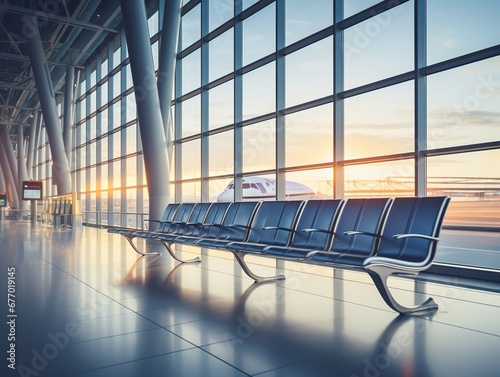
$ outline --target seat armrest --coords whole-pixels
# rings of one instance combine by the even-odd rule
[[[412,237],[417,238],[421,238],[433,241],[439,241],[439,238],[425,235],[419,234],[395,234],[397,235],[393,235],[392,237],[397,239],[410,238]]]
[[[362,265],[366,269],[370,269],[377,266],[382,266],[386,268],[390,268],[396,271],[401,272],[406,272],[411,273],[417,271],[421,271],[429,267],[432,262],[429,256],[422,261],[418,262],[414,262],[402,260],[394,258],[380,257],[375,255],[367,258]]]
[[[147,222],[151,222],[160,223],[164,221],[159,220],[149,219],[145,219],[142,221]]]
[[[310,258],[314,255],[320,252],[322,252],[322,250],[312,250],[307,253],[305,258]]]
[[[308,228],[307,228],[302,230],[304,232],[318,232],[330,234],[334,234],[334,232],[332,231],[322,229]]]
[[[230,225],[226,225],[225,227],[230,228],[236,228],[249,229],[250,227],[245,225],[235,224],[228,224]]]
[[[371,232],[363,231],[346,231],[342,234],[349,236],[347,235],[365,235],[375,237],[382,237],[380,236],[382,235]]]
[[[294,233],[296,231],[293,229],[281,227],[269,226],[267,226],[262,228],[264,230],[280,230]]]

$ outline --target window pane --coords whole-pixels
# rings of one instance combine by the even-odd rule
[[[243,5],[242,8],[244,10],[248,8],[252,5],[258,2],[260,0],[242,0]]]
[[[181,137],[186,137],[191,135],[200,133],[201,129],[201,98],[198,94],[198,96],[194,97],[182,102],[182,132]]]
[[[344,18],[350,17],[351,16],[363,10],[380,2],[380,0],[344,0],[344,5],[343,3],[344,11]]]
[[[103,110],[100,115],[100,135],[102,135],[108,132],[109,131],[108,120],[108,110],[107,108]]]
[[[413,28],[413,0],[410,1],[360,23],[346,30],[344,34],[344,82],[345,90],[399,74],[412,70],[414,65]]]
[[[333,38],[329,37],[302,49],[292,54],[286,56],[286,107],[288,107],[315,99],[324,97],[333,94]]]
[[[497,19],[500,12],[500,2],[488,0],[462,1],[450,0],[435,0],[427,2],[427,20],[428,30],[427,34],[428,48],[428,63],[431,64],[492,46],[500,43],[500,24]]]
[[[286,44],[289,45],[303,38],[327,27],[333,24],[333,1],[329,0],[311,0],[307,1],[299,0],[287,0],[285,8],[286,12],[286,18],[285,22],[286,26]]]
[[[345,116],[345,159],[352,159],[393,154],[414,151],[414,125],[413,81],[345,99],[344,105]]]
[[[111,130],[121,126],[121,101],[118,102],[110,106],[109,114],[112,118],[112,123],[109,128]]]
[[[100,179],[101,183],[101,190],[107,190],[108,188],[108,171],[109,165],[107,164],[103,164],[105,165],[101,165],[101,175]],[[106,207],[103,203],[102,208],[105,212],[107,209],[107,204]]]
[[[493,58],[440,73],[428,77],[428,145],[429,149],[493,141],[500,139],[500,129],[499,125],[500,117],[500,57]]]
[[[181,202],[201,202],[201,184],[198,180],[194,182],[181,183],[181,187],[182,193]]]
[[[153,62],[155,71],[159,70],[158,69],[159,59],[159,43],[157,40],[156,42],[152,44],[151,48],[152,52]]]
[[[455,225],[494,226],[500,226],[500,180],[500,171],[498,167],[498,161],[500,161],[500,150],[494,150],[480,152],[441,156],[428,158],[428,195],[447,195],[453,197],[446,215],[445,223]]]
[[[257,171],[270,169],[274,169],[276,165],[276,132],[275,119],[250,125],[243,128],[243,150],[242,155],[244,172]]]
[[[154,36],[158,31],[159,29],[158,25],[159,21],[158,16],[158,12],[157,10],[148,20],[148,27],[150,36]]]
[[[275,111],[275,63],[271,63],[252,71],[243,76],[243,119],[246,119],[269,113]]]
[[[135,94],[131,93],[125,97],[126,105],[126,112],[125,123],[127,123],[137,118],[137,108]]]
[[[209,137],[209,175],[212,176],[231,174],[234,172],[234,135],[233,131],[227,131],[222,133],[216,134]]]
[[[109,149],[108,145],[109,141],[108,137],[105,137],[105,138],[101,140],[101,161],[104,162],[108,160],[108,149]]]
[[[130,157],[125,160],[126,164],[126,169],[127,173],[126,178],[126,186],[128,187],[137,186],[137,158],[135,155],[134,157]]]
[[[185,94],[191,91],[200,87],[201,83],[201,55],[200,48],[189,55],[182,59],[182,94]]]
[[[96,168],[95,166],[89,169],[90,175],[90,180],[89,185],[90,183],[90,189],[91,191],[95,191],[96,189]]]
[[[209,14],[209,33],[233,17],[234,13],[234,0],[208,0]]]
[[[93,91],[88,98],[89,98],[90,109],[90,113],[92,113],[96,111],[96,91]]]
[[[184,49],[200,39],[201,33],[201,5],[198,5],[188,13],[182,17],[181,30],[182,45],[182,49]]]
[[[138,125],[134,124],[126,128],[125,133],[126,131],[126,149],[125,154],[129,154],[134,153],[137,151],[137,126]]]
[[[209,129],[214,129],[223,126],[229,125],[234,123],[234,105],[233,101],[234,95],[234,86],[232,80],[214,88],[209,91]]]
[[[267,55],[275,51],[275,23],[276,19],[275,4],[273,3],[270,5],[243,21],[243,65],[246,65]]]
[[[292,200],[302,200],[324,198],[333,198],[333,168],[328,168],[326,169],[320,169],[292,172],[287,172],[285,175],[287,184],[286,189],[287,199]]]
[[[358,165],[350,166],[346,166],[344,172],[344,183],[345,197],[385,197],[408,196],[413,196],[415,192],[414,187],[414,159],[409,160],[404,160],[389,162]]]
[[[137,226],[137,217],[134,213],[138,212],[137,211],[137,189],[127,189],[126,192],[126,212],[128,213],[126,216],[126,226],[132,228],[136,228]]]
[[[290,114],[285,117],[285,138],[286,166],[296,166],[329,162],[333,162],[333,105],[329,104],[296,113]]]
[[[119,46],[113,53],[113,69],[121,63],[121,47]]]
[[[182,180],[197,178],[201,177],[201,145],[200,138],[186,143],[182,143]]]
[[[127,89],[131,88],[133,85],[133,79],[131,71],[130,64],[127,64],[124,69],[125,72],[126,88]],[[122,69],[123,71],[123,68]]]
[[[230,181],[230,179],[211,179],[213,180],[209,180],[208,185],[208,201],[210,202],[214,202],[218,201],[218,197],[228,185]],[[226,199],[229,201],[234,201],[234,197],[233,199]]]
[[[113,188],[120,188],[122,187],[121,182],[121,160],[117,161],[116,160],[113,164],[113,177],[112,182]]]
[[[234,67],[234,60],[233,56],[234,52],[234,29],[231,29],[209,42],[209,81],[212,81],[233,71]]]
[[[98,108],[102,107],[102,106],[108,102],[108,85],[107,80],[105,83],[100,86],[101,91],[100,96],[100,103],[98,104]]]
[[[121,83],[120,81],[121,77],[120,72],[112,76],[113,87],[112,90],[112,98],[114,98],[121,94]]]

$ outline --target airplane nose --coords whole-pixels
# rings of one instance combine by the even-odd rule
[[[217,202],[233,202],[234,200],[234,190],[230,189],[226,189],[228,190],[224,190],[217,198]]]

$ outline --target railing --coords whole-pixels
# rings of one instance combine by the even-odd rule
[[[118,226],[144,230],[145,226],[144,221],[148,215],[147,213],[129,212],[93,211],[83,211],[83,225],[96,227],[100,228],[105,227]],[[133,220],[129,224],[129,219]]]

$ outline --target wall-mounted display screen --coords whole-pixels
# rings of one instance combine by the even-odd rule
[[[43,187],[43,182],[39,181],[23,181],[22,198],[22,200],[40,200],[42,199]]]
[[[7,198],[6,193],[0,193],[0,208],[2,207],[6,207],[7,205]]]

